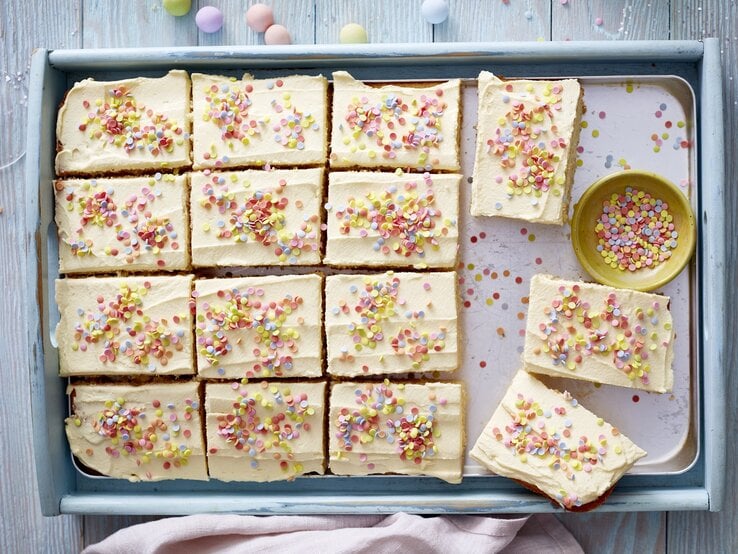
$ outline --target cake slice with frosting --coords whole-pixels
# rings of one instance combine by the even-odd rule
[[[458,250],[458,237],[459,190],[462,176],[457,174],[403,174],[372,172],[332,172],[329,177],[327,212],[327,236],[325,264],[345,267],[368,266],[432,268],[455,268]]]
[[[396,474],[411,475],[429,475],[451,483],[461,483],[465,442],[464,413],[464,392],[461,384],[432,382],[422,384],[385,381],[383,382],[345,382],[332,384],[330,398],[330,411],[328,424],[330,463],[331,473],[343,475]]]
[[[327,369],[331,375],[345,377],[392,374],[429,371],[450,372],[458,368],[459,338],[456,289],[457,277],[455,272],[399,273],[387,272],[367,275],[349,274],[335,275],[326,277],[325,312],[325,325],[327,344]]]
[[[313,274],[303,275],[282,275],[235,278],[202,279],[196,281],[194,294],[196,307],[195,335],[198,373],[204,379],[278,378],[318,377],[322,375],[323,336],[322,329],[322,276]]]
[[[320,263],[322,203],[324,169],[320,168],[294,170],[253,170],[192,173],[191,179],[192,260],[197,267],[302,265],[316,265]]]
[[[456,79],[438,83],[379,84],[375,86],[358,81],[345,71],[333,72],[332,126],[330,164],[332,168],[404,168],[415,171],[460,171],[459,139],[460,133],[460,80]]]
[[[190,302],[193,276],[189,275],[176,276],[140,276],[68,279],[56,280],[56,298],[61,316],[55,332],[59,355],[60,376],[123,375],[190,375],[194,373]]]
[[[191,166],[190,119],[190,79],[184,70],[172,70],[161,78],[141,77],[108,82],[86,79],[77,83],[68,91],[58,114],[56,130],[57,138],[56,172],[57,176],[147,173],[187,167]]]
[[[528,488],[544,495],[567,510],[587,511],[602,503],[620,478],[646,453],[611,425],[583,407],[569,394],[550,389],[523,369],[516,373],[502,400],[469,453],[472,458],[494,473],[516,480]]]
[[[503,80],[484,70],[478,77],[478,111],[477,134],[472,190],[471,214],[477,216],[499,216],[536,222],[562,225],[566,219],[576,162],[576,152],[583,109],[583,89],[576,79],[568,79],[555,81],[537,80]]]
[[[325,469],[324,436],[325,382],[261,382],[237,383],[210,383],[206,384],[206,412],[209,474],[213,478],[225,481],[264,481],[290,480],[307,473],[323,474]]]
[[[189,268],[189,225],[187,205],[187,175],[158,174],[138,177],[58,180],[54,183],[56,204],[55,217],[59,238],[60,272],[65,273],[97,273],[124,270],[133,272],[185,270]]]
[[[523,360],[531,372],[663,393],[671,391],[673,384],[673,350],[674,332],[668,297],[630,290],[614,288],[596,284],[558,279],[549,275],[537,274],[531,280]]]
[[[247,73],[240,79],[223,76],[192,73],[193,104],[193,169],[271,166],[301,167],[323,165],[327,157],[327,80],[322,76],[293,75],[279,78],[257,79]]]
[[[167,479],[207,480],[208,476],[200,413],[199,386],[197,382],[170,382],[136,386],[117,384],[71,384],[67,391],[71,399],[71,415],[64,421],[71,453],[88,468],[110,477],[127,479],[131,481],[155,481]]]

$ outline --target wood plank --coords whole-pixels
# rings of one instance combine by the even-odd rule
[[[646,512],[644,513],[616,513],[562,514],[556,516],[576,538],[585,552],[595,552],[599,554],[614,554],[622,552],[666,552],[665,532],[666,514],[662,512]]]
[[[434,26],[433,42],[482,41],[524,41],[551,40],[551,2],[547,0],[504,1],[496,0],[481,3],[477,0],[449,0],[450,14],[448,21]],[[418,12],[418,19],[424,21]]]
[[[425,21],[420,14],[418,0],[399,2],[395,0],[321,0],[316,2],[315,24],[316,28],[315,40],[317,44],[329,43],[338,43],[341,28],[348,23],[358,23],[366,29],[370,43],[421,42],[431,42],[433,38],[433,26]]]
[[[224,26],[219,32],[209,34],[198,31],[198,45],[251,45],[264,44],[264,33],[256,33],[247,26],[245,14],[248,6],[257,2],[221,2],[217,3],[210,0],[201,0],[193,3],[192,14],[200,7],[207,5],[214,5],[221,9],[224,15]],[[311,0],[272,0],[265,3],[273,8],[275,23],[285,26],[290,32],[293,44],[313,44],[315,40],[315,2]]]
[[[735,261],[738,257],[738,245],[735,239],[738,234],[738,222],[736,216],[738,205],[738,192],[735,185],[738,178],[738,162],[736,158],[736,127],[738,123],[738,101],[736,57],[738,52],[738,9],[735,2],[725,2],[721,0],[707,0],[700,2],[681,0],[671,0],[671,26],[673,39],[700,39],[707,36],[715,36],[721,39],[726,138],[726,220],[727,259],[731,261],[727,266],[727,304],[735,307],[738,276]],[[728,466],[725,489],[725,503],[721,513],[683,512],[668,513],[667,544],[670,552],[679,553],[702,552],[738,552],[738,476],[733,465],[738,453],[738,443],[733,440],[726,440]],[[738,429],[738,349],[734,338],[738,336],[738,328],[735,317],[729,317],[727,331],[726,371],[727,375],[727,424],[726,437],[734,437]]]
[[[557,0],[552,0],[552,40],[624,40],[669,39],[669,3],[655,0],[571,0],[564,4]]]
[[[112,2],[108,0],[85,0],[83,4],[83,48],[121,47],[190,46],[197,44],[198,32],[194,19],[195,9],[185,16],[179,17],[170,16],[163,8],[160,1],[148,0],[128,0],[124,2]],[[53,12],[62,11],[57,8]]]
[[[27,254],[24,248],[25,211],[24,162],[28,84],[30,57],[34,48],[71,48],[81,46],[81,0],[68,1],[61,10],[57,1],[39,0],[35,2],[0,2],[0,47],[3,53],[0,80],[0,111],[3,115],[4,138],[0,142],[0,203],[0,261],[0,279],[3,289],[15,292],[0,296],[0,314],[18,314],[25,308],[19,305],[32,281],[18,270],[13,260],[23,259]],[[31,422],[27,409],[30,399],[28,343],[23,322],[8,326],[0,336],[0,350],[3,354],[2,385],[4,397],[12,401],[0,402],[0,435],[3,441],[0,457],[1,478],[0,485],[0,552],[52,552],[79,551],[81,547],[81,518],[71,516],[44,518],[40,512],[31,438],[32,434]]]
[[[84,547],[100,542],[110,535],[123,528],[139,524],[157,520],[162,518],[155,516],[84,516],[83,531],[84,529]]]

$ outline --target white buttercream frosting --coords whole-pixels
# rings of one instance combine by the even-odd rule
[[[201,377],[219,379],[280,377],[318,377],[322,375],[322,278],[318,275],[284,275],[237,278],[196,280],[195,285],[196,307],[195,333],[198,372]]]
[[[550,389],[525,371],[520,369],[515,376],[503,399],[470,452],[471,457],[495,473],[530,484],[564,507],[573,508],[595,501],[603,495],[646,453],[611,425],[587,410],[568,394]]]
[[[537,274],[531,280],[524,352],[524,360],[531,372],[584,380],[663,393],[671,390],[673,385],[672,365],[674,333],[668,297],[654,294],[608,287],[602,285],[564,280],[547,275]]]
[[[240,79],[222,76],[193,73],[193,156],[195,169],[272,165],[279,166],[323,165],[327,157],[327,80],[322,76],[295,75],[281,78],[255,79],[247,73]]]
[[[69,175],[121,173],[133,171],[161,171],[189,166],[191,162],[190,125],[190,81],[186,72],[181,70],[173,70],[160,78],[138,78],[106,82],[87,79],[77,83],[68,93],[58,113],[57,126],[58,152],[56,158],[56,171],[58,175]]]
[[[577,80],[542,81],[518,80],[504,81],[483,70],[478,79],[478,104],[477,141],[473,177],[471,215],[500,216],[544,223],[561,224],[566,220],[568,202],[573,179],[573,164],[568,173],[567,168],[575,160],[580,116],[581,86]]]
[[[451,483],[461,483],[465,440],[463,390],[462,385],[455,383],[435,383],[415,384],[391,383],[386,380],[382,383],[336,383],[331,388],[329,421],[328,425],[330,468],[333,473],[343,475],[360,475],[393,473],[409,475],[430,475]]]
[[[213,478],[225,481],[266,481],[289,480],[306,473],[324,473],[325,460],[323,440],[324,434],[325,382],[282,383],[247,383],[206,384],[206,412],[209,474]]]
[[[200,415],[198,384],[193,382],[134,386],[128,385],[77,384],[69,386],[67,392],[71,395],[72,413],[64,422],[71,452],[86,466],[104,475],[136,481],[155,481],[167,479],[208,480]]]
[[[410,273],[398,273],[388,272],[368,275],[334,275],[326,278],[326,307],[325,320],[328,373],[339,376],[356,376],[394,374],[418,371],[450,372],[458,368],[459,343],[457,313],[456,272]]]
[[[316,265],[320,263],[323,168],[295,170],[254,170],[193,173],[191,179],[192,260],[194,266],[231,266]]]
[[[56,299],[61,316],[56,331],[56,340],[58,344],[60,372],[62,376],[80,375],[193,374],[191,318],[189,305],[193,276],[150,276],[68,279],[56,280]]]
[[[128,271],[184,270],[189,266],[189,223],[187,217],[187,176],[158,175],[142,177],[61,180],[55,182],[55,217],[59,238],[60,271],[64,273]]]
[[[458,239],[459,188],[462,176],[451,174],[405,174],[366,172],[332,172],[329,176],[327,211],[327,238],[325,262],[330,265],[349,266],[439,267],[454,268],[457,259]]]
[[[332,128],[330,165],[335,168],[406,168],[417,171],[460,170],[459,144],[460,114],[460,81],[456,79],[440,83],[414,86],[410,84],[389,84],[381,86],[371,86],[355,79],[345,71],[333,72]]]

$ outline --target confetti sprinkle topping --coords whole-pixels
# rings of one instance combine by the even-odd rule
[[[354,319],[347,327],[357,353],[365,348],[374,349],[387,338],[383,329],[384,323],[399,315],[398,309],[407,303],[398,297],[400,282],[399,277],[395,276],[386,281],[365,277],[363,289],[352,285],[348,292],[357,299],[352,306],[342,300],[333,310],[334,315],[359,316],[358,321]],[[430,357],[430,353],[443,351],[445,347],[446,329],[442,328],[435,332],[421,332],[416,329],[416,323],[425,318],[425,311],[407,311],[403,314],[407,321],[389,341],[395,355],[404,355],[412,360],[412,370],[418,370]],[[351,362],[355,359],[346,350],[342,355],[342,360]]]
[[[182,429],[182,422],[191,420],[194,414],[198,414],[199,406],[197,401],[186,399],[184,410],[178,411],[174,403],[165,403],[157,400],[153,402],[154,409],[149,413],[142,407],[130,407],[124,398],[106,400],[104,411],[98,413],[92,424],[94,430],[110,443],[105,448],[105,453],[114,458],[131,456],[136,458],[136,463],[140,465],[150,463],[156,460],[161,461],[164,469],[177,468],[187,464],[191,453],[191,448],[185,439],[190,438],[190,431]]]
[[[289,473],[289,480],[304,472],[303,464],[294,461],[293,448],[294,443],[302,434],[310,431],[312,426],[311,420],[315,419],[316,411],[306,393],[292,394],[289,388],[262,382],[260,391],[254,392],[234,384],[238,394],[233,404],[230,414],[218,416],[218,435],[224,438],[227,443],[236,449],[241,451],[251,459],[251,467],[255,469],[259,467],[259,458],[265,454],[271,454],[270,458],[279,462],[282,471]],[[312,422],[320,426],[320,420]]]
[[[156,185],[162,180],[173,182],[175,177],[157,175],[149,179],[148,183],[119,203],[115,201],[116,191],[95,180],[87,181],[80,186],[63,188],[63,183],[57,183],[58,190],[63,191],[67,212],[75,212],[79,215],[78,226],[71,237],[65,231],[61,232],[62,240],[71,247],[73,255],[81,257],[95,255],[111,256],[130,264],[138,261],[142,254],[153,254],[157,259],[157,266],[164,267],[166,263],[163,257],[164,251],[179,250],[178,233],[169,217],[155,216],[152,211],[158,200],[162,198],[162,188]],[[104,249],[94,250],[95,244],[85,231],[90,227],[96,227],[100,229],[110,228],[114,233],[118,246],[106,245]]]
[[[679,234],[673,222],[673,216],[668,212],[669,205],[660,199],[652,197],[649,193],[628,187],[623,194],[614,194],[603,203],[603,209],[594,229],[598,239],[597,249],[610,267],[625,271],[635,272],[645,268],[654,268],[670,258],[673,250],[677,247]]]
[[[72,350],[86,352],[94,345],[102,345],[102,351],[99,355],[99,361],[104,364],[115,362],[118,356],[122,354],[131,360],[134,364],[143,366],[152,372],[167,365],[175,351],[182,351],[187,330],[183,327],[170,328],[169,320],[164,319],[158,320],[152,319],[144,313],[145,298],[150,284],[146,283],[143,287],[135,289],[124,283],[120,287],[119,293],[107,303],[103,296],[97,296],[97,308],[86,312],[80,309],[79,322],[75,327]],[[176,325],[185,316],[174,316],[173,320]]]
[[[78,128],[82,132],[87,132],[90,139],[97,140],[125,150],[129,154],[136,152],[144,152],[156,157],[164,153],[171,153],[176,143],[181,144],[185,133],[183,128],[163,114],[156,113],[142,105],[138,105],[134,96],[126,87],[122,86],[108,91],[103,98],[97,98],[92,103],[86,99],[82,103],[87,113]]]
[[[523,463],[527,463],[530,458],[536,458],[547,462],[548,466],[554,470],[563,472],[567,480],[574,481],[578,472],[589,473],[596,469],[598,464],[602,464],[609,451],[607,437],[601,433],[594,442],[586,436],[575,437],[572,420],[566,417],[568,411],[576,410],[578,403],[569,394],[565,393],[566,404],[545,410],[538,402],[519,393],[515,404],[516,411],[510,415],[510,422],[503,428],[495,427],[491,430],[495,440],[502,443]],[[560,499],[566,507],[578,506],[582,504],[576,496],[562,489]]]
[[[580,286],[575,284],[571,289],[560,287],[559,294],[544,311],[548,320],[539,324],[540,338],[544,342],[543,351],[550,356],[554,364],[573,370],[588,356],[609,356],[616,367],[625,373],[631,381],[638,379],[646,386],[649,382],[649,352],[668,344],[668,339],[660,339],[658,333],[660,305],[657,301],[646,310],[636,308],[634,325],[621,309],[615,293],[609,293],[598,311],[579,298]],[[664,327],[670,329],[668,322]]]
[[[487,150],[490,155],[498,158],[500,167],[506,170],[517,169],[507,176],[506,181],[501,177],[497,181],[505,184],[508,197],[528,195],[538,198],[550,190],[559,194],[564,183],[564,175],[555,175],[561,152],[565,152],[567,145],[565,139],[555,136],[557,128],[554,122],[556,112],[561,110],[561,94],[562,90],[560,85],[548,83],[540,96],[536,95],[532,85],[525,85],[525,91],[518,91],[518,95],[527,102],[512,98],[514,85],[510,82],[501,93],[501,101],[511,107],[501,120],[493,136],[487,140]]]
[[[285,211],[289,201],[284,194],[287,183],[282,179],[276,188],[252,191],[248,182],[242,184],[245,194],[238,190],[237,178],[234,174],[229,181],[224,175],[214,175],[202,188],[202,196],[199,204],[207,210],[216,210],[221,217],[216,222],[216,229],[211,229],[210,224],[205,224],[203,231],[207,233],[212,230],[218,238],[237,243],[256,242],[273,250],[275,257],[281,262],[293,264],[298,262],[302,252],[314,252],[319,248],[317,215],[308,216],[298,225],[292,225],[290,230]],[[244,198],[239,203],[239,197]]]
[[[285,85],[281,79],[268,83],[267,88],[275,91],[275,96],[270,103],[272,114],[253,118],[250,112],[253,102],[250,95],[255,88],[252,83],[237,84],[235,78],[231,83],[214,84],[208,87],[204,91],[208,109],[203,115],[203,121],[209,121],[220,128],[222,141],[232,149],[239,143],[243,146],[247,146],[256,138],[264,138],[273,132],[274,142],[286,149],[301,150],[305,149],[306,132],[321,132],[320,126],[312,113],[303,111],[293,104],[291,94],[285,91],[279,96],[279,90]],[[212,157],[206,153],[206,158]]]
[[[380,156],[385,159],[391,160],[397,157],[398,152],[409,150],[418,151],[417,168],[428,171],[432,168],[433,162],[429,156],[432,149],[437,149],[443,141],[441,123],[447,104],[442,99],[443,90],[438,89],[435,95],[425,94],[407,101],[401,96],[394,94],[383,94],[379,102],[372,103],[367,96],[354,97],[348,106],[344,120],[350,135],[344,139],[345,144],[350,144],[352,137],[355,143],[350,149],[354,153],[364,148],[358,145],[358,138],[365,136],[372,140],[376,148],[366,149],[367,156],[372,159]]]
[[[396,446],[396,453],[402,461],[418,465],[437,454],[438,450],[435,439],[441,436],[435,420],[438,404],[445,405],[445,400],[436,398],[433,393],[429,394],[429,404],[426,411],[416,406],[409,407],[402,395],[403,385],[398,386],[399,392],[394,390],[390,382],[386,380],[382,383],[368,383],[354,390],[356,407],[343,407],[333,423],[336,435],[344,451],[351,452],[357,444],[369,444],[377,440],[383,440]],[[360,461],[365,462],[370,470],[374,468],[367,455],[361,455]]]
[[[425,193],[419,193],[417,182],[406,182],[403,192],[398,190],[394,185],[378,196],[372,192],[366,194],[365,198],[349,197],[347,206],[338,207],[334,210],[336,218],[341,221],[340,232],[349,236],[354,228],[360,237],[379,234],[374,244],[374,250],[389,256],[392,252],[399,256],[424,258],[427,249],[439,250],[440,246],[439,238],[447,235],[450,228],[455,226],[455,222],[447,219],[443,220],[441,210],[436,206],[431,175],[426,172],[424,179],[427,189]]]
[[[225,304],[213,305],[203,301],[197,306],[196,331],[198,352],[212,366],[217,367],[220,374],[225,372],[220,366],[220,360],[232,351],[233,346],[229,340],[229,332],[240,330],[249,330],[251,339],[254,343],[253,355],[258,361],[250,368],[245,369],[246,378],[259,377],[282,376],[293,368],[293,356],[298,350],[299,330],[286,325],[287,317],[302,305],[303,299],[298,296],[287,295],[279,300],[264,299],[265,291],[260,288],[250,287],[244,290],[235,289],[218,291],[217,296]]]

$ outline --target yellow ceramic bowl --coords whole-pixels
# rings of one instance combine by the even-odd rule
[[[572,244],[579,262],[594,279],[603,284],[615,287],[649,291],[659,288],[675,278],[688,263],[694,251],[696,236],[695,218],[688,199],[684,193],[668,180],[656,174],[644,171],[628,170],[609,175],[597,181],[586,190],[575,206],[572,222]],[[631,271],[612,268],[598,250],[598,238],[595,228],[602,213],[603,205],[614,193],[623,194],[628,186],[646,192],[656,199],[660,199],[668,204],[668,211],[673,217],[673,222],[678,233],[677,246],[671,250],[671,257],[661,263],[654,268],[649,267]]]

